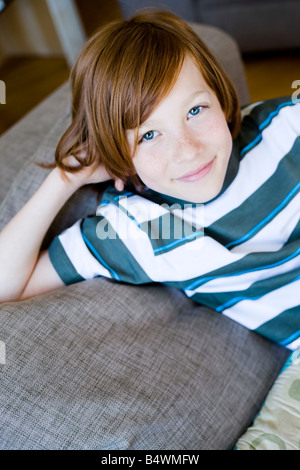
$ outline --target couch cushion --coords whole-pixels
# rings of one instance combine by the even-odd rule
[[[269,342],[221,315],[195,304],[178,291],[160,286],[134,287],[103,279],[95,279],[67,287],[37,298],[17,303],[9,303],[0,305],[1,327],[1,339],[6,344],[6,365],[0,365],[1,394],[0,449],[231,449],[239,437],[251,423],[287,356],[287,351]]]
[[[253,424],[239,440],[236,446],[236,450],[300,450],[300,350],[296,350],[291,354],[269,393],[263,406],[259,414],[256,418]]]

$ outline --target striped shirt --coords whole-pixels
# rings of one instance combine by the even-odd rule
[[[127,191],[119,192],[112,188],[106,189],[95,216],[81,219],[54,239],[49,249],[50,261],[66,285],[99,276],[103,276],[119,281],[134,284],[142,284],[156,282],[181,289],[188,297],[219,312],[274,341],[294,350],[300,344],[300,108],[300,103],[295,103],[289,98],[278,98],[253,104],[242,109],[242,123],[240,133],[234,143],[222,190],[216,198],[204,204],[196,204],[168,197],[148,189],[142,194]]]

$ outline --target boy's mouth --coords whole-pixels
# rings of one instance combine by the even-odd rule
[[[202,165],[195,170],[191,172],[187,173],[182,176],[178,178],[175,178],[176,181],[191,182],[197,181],[202,178],[206,176],[210,171],[215,160],[215,156],[211,161],[203,165]]]

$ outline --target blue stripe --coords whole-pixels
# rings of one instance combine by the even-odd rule
[[[264,295],[260,295],[260,296],[250,298],[245,296],[236,297],[228,301],[224,304],[216,308],[216,311],[221,312],[227,308],[228,308],[237,303],[246,300],[256,300],[262,297]]]
[[[99,206],[106,205],[111,203],[112,202],[108,200],[104,200],[102,201],[97,205]]]
[[[269,125],[273,118],[274,117],[278,114],[281,109],[286,106],[291,106],[295,104],[293,101],[289,101],[287,102],[281,103],[277,108],[277,109],[270,113],[268,117],[259,125],[259,129],[262,130],[267,126]]]
[[[242,156],[250,150],[258,143],[262,140],[262,133],[259,133],[257,137],[249,144],[241,150],[241,156]]]
[[[119,204],[118,207],[126,216],[136,224],[138,228],[140,228],[140,224],[134,216],[129,212],[127,206],[126,208]],[[135,195],[135,194],[131,192],[126,192],[128,193],[123,193],[125,194],[115,196],[113,199],[119,201],[124,198],[128,196],[130,197]]]
[[[113,200],[119,201],[118,200],[123,198],[124,197],[131,196],[135,195],[131,192],[129,192],[119,195],[113,197]],[[109,204],[113,201],[107,199],[102,201],[98,204],[98,206],[107,205],[105,204]]]
[[[118,196],[113,197],[113,200],[118,200],[128,196],[132,196],[135,195],[131,192],[127,192],[120,195],[116,195]]]
[[[226,249],[227,248],[240,244],[248,239],[279,212],[295,194],[299,189],[300,187],[300,181],[278,206],[264,219],[246,234],[242,237],[241,238],[226,245]]]
[[[116,206],[130,219],[140,228],[140,224],[138,222],[128,211],[128,210],[121,205]],[[106,200],[99,203],[98,207],[106,205],[112,204],[112,202],[108,200]],[[119,196],[115,197],[114,198],[114,199],[118,199],[121,197]],[[131,193],[126,193],[129,194]],[[98,214],[99,216],[99,211]]]
[[[203,231],[200,231],[193,233],[188,236],[174,241],[168,244],[158,248],[154,249],[154,253],[158,253],[158,252],[166,250],[178,244],[182,243],[187,240],[188,240],[195,236],[199,234],[202,234],[203,236]]]
[[[118,275],[112,268],[108,266],[106,262],[102,259],[97,251],[83,232],[81,232],[83,240],[99,262],[109,271],[114,279],[120,281],[120,277]]]
[[[297,339],[300,335],[300,330],[298,330],[289,337],[284,340],[280,342],[279,343],[279,344],[284,345],[286,345],[292,342]]]
[[[228,277],[232,277],[241,275],[246,274],[251,272],[260,271],[266,269],[270,269],[281,265],[289,261],[297,256],[300,252],[300,246],[295,252],[286,258],[275,263],[270,265],[264,266],[259,267],[254,269],[242,271],[237,273],[228,274],[222,275],[212,276],[205,278],[203,278],[194,282],[185,289],[186,290],[190,290],[195,288],[199,286],[200,285],[212,280],[223,277],[223,278]]]
[[[139,229],[140,227],[140,225],[136,218],[130,213],[128,212],[127,208],[123,207],[122,205],[118,205],[118,208],[131,220],[136,224]]]
[[[287,102],[281,103],[277,108],[277,109],[270,113],[268,117],[259,125],[259,128],[260,132],[253,141],[241,150],[241,156],[243,156],[250,150],[259,143],[262,139],[262,130],[264,130],[271,122],[274,117],[279,114],[279,112],[282,108],[286,106],[290,106],[294,105],[293,101],[289,101]]]
[[[222,311],[227,308],[241,301],[246,300],[256,300],[264,296],[265,294],[262,295],[254,297],[244,297],[246,296],[236,297],[234,298],[222,305],[216,308],[216,311]],[[286,286],[293,283],[300,279],[300,276],[297,276],[297,277],[285,285]]]

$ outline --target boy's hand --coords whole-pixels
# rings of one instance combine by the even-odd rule
[[[63,172],[63,176],[73,183],[79,188],[84,185],[90,184],[94,184],[111,180],[112,178],[105,169],[104,165],[97,162],[92,165],[83,168],[78,171],[73,173],[69,172]],[[122,191],[124,188],[124,184],[122,180],[117,177],[114,181],[114,185],[118,191]],[[75,157],[71,156],[66,160],[67,164],[75,168],[79,166],[78,162]]]

